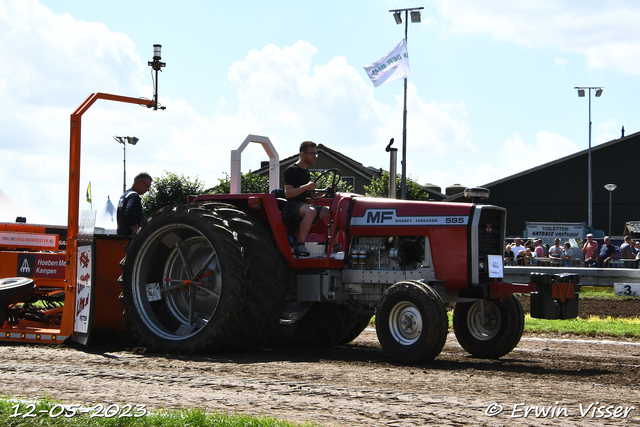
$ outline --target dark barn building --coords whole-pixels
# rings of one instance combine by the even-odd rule
[[[579,223],[588,223],[588,148],[577,153],[485,185],[490,191],[490,196],[486,203],[507,208],[507,236],[521,236],[526,227],[524,222]],[[640,220],[640,205],[638,201],[638,186],[632,161],[640,156],[640,132],[593,147],[592,148],[593,229],[609,234],[609,212],[610,192],[603,186],[614,183],[617,187],[612,193],[612,235],[619,236],[624,233],[627,222]],[[446,198],[447,201],[465,201],[461,194]]]

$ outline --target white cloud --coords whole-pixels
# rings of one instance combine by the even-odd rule
[[[4,130],[0,136],[0,154],[3,160],[3,168],[0,174],[3,189],[30,209],[56,223],[64,223],[66,219],[69,143],[69,116],[85,98],[97,89],[104,92],[121,93],[138,96],[140,92],[136,83],[143,68],[139,59],[134,53],[134,44],[127,36],[109,31],[103,24],[76,21],[70,15],[56,15],[34,0],[16,0],[0,2],[0,55],[3,59],[0,69],[0,127]],[[90,168],[97,172],[101,166],[114,168],[106,159],[100,159],[98,167]],[[101,136],[102,141],[111,137],[113,130],[108,128]],[[91,123],[92,114],[87,114],[87,123]],[[90,134],[86,142],[92,142]]]
[[[408,85],[408,109],[411,113],[407,125],[413,145],[421,154],[438,155],[448,155],[462,151],[476,151],[470,140],[470,129],[466,121],[467,115],[466,105],[461,102],[441,102],[435,101],[425,102],[418,95],[414,85]],[[398,95],[398,104],[402,101]]]
[[[122,190],[123,150],[112,136],[137,136],[141,141],[126,149],[127,186],[136,173],[144,170],[158,177],[165,171],[197,177],[211,187],[230,169],[230,151],[238,147],[248,134],[268,135],[283,158],[295,153],[300,142],[309,139],[336,149],[368,166],[388,168],[389,158],[384,148],[392,135],[400,146],[402,138],[402,97],[398,95],[393,106],[376,101],[373,87],[361,71],[348,64],[344,57],[335,57],[323,64],[312,63],[318,48],[302,40],[287,48],[269,45],[249,53],[230,67],[228,79],[238,96],[238,109],[230,110],[226,101],[220,99],[220,112],[210,117],[203,117],[182,99],[160,98],[167,111],[151,111],[146,108],[98,100],[82,118],[81,209],[89,209],[83,195],[88,182],[92,182],[94,209],[103,206],[108,194],[115,204]],[[113,32],[101,24],[76,21],[70,15],[56,15],[33,0],[0,3],[0,32],[8,42],[0,45],[3,62],[0,73],[1,88],[0,123],[6,131],[0,137],[0,153],[5,163],[0,175],[3,190],[56,223],[66,224],[69,142],[69,116],[84,99],[97,90],[130,96],[150,96],[152,89],[139,83],[145,76],[131,40],[125,35]],[[408,98],[411,113],[408,125],[409,144],[409,170],[423,170],[426,159],[441,162],[459,151],[473,151],[466,122],[466,107],[463,103],[424,101],[410,83]],[[267,156],[257,145],[243,152],[243,170],[256,169]]]
[[[447,29],[452,32],[467,34],[488,34],[497,40],[504,41],[531,48],[539,48],[552,47],[565,52],[581,54],[586,57],[590,68],[599,69],[611,69],[630,74],[640,74],[640,34],[637,30],[637,23],[640,19],[640,4],[632,0],[604,2],[599,1],[561,2],[550,0],[539,0],[535,2],[515,2],[507,0],[498,0],[477,2],[473,0],[438,0],[439,11],[449,23]]]
[[[237,61],[229,70],[229,80],[236,88],[241,103],[239,111],[257,117],[261,127],[272,135],[288,134],[298,143],[307,138],[331,146],[337,144],[358,145],[363,140],[371,140],[375,130],[383,120],[382,112],[384,108],[373,98],[373,91],[364,81],[358,71],[347,63],[344,57],[335,57],[325,65],[312,66],[312,59],[318,50],[307,42],[299,41],[292,46],[283,48],[271,45],[264,47],[261,52],[251,51],[243,61]],[[297,144],[289,147],[289,151],[294,151]]]
[[[126,35],[109,31],[103,24],[77,21],[67,14],[56,15],[34,0],[2,1],[0,8],[0,32],[3,41],[0,45],[0,57],[4,58],[0,73],[0,81],[5,82],[0,88],[2,96],[24,104],[41,106],[62,103],[75,103],[98,88],[103,92],[118,93],[137,93],[135,82],[138,76],[144,69],[139,59],[134,52],[134,44]]]
[[[536,134],[536,140],[529,144],[518,134],[514,134],[506,140],[498,152],[499,165],[478,162],[471,156],[460,156],[453,162],[449,171],[441,169],[435,172],[420,175],[418,181],[423,184],[429,182],[441,185],[443,194],[447,185],[458,184],[470,187],[484,185],[509,176],[541,165],[575,153],[583,149],[575,144],[567,138],[551,132],[541,131]]]
[[[407,133],[407,169],[409,177],[422,184],[431,183],[444,187],[453,183],[457,179],[455,174],[440,171],[443,169],[453,169],[455,161],[472,157],[477,150],[471,142],[471,131],[467,122],[467,110],[465,104],[460,102],[451,102],[425,101],[418,95],[417,88],[409,82],[407,93],[408,104]],[[403,95],[396,96],[396,105],[387,114],[384,127],[380,131],[379,140],[386,145],[390,135],[395,138],[394,147],[398,147],[398,173],[401,173]],[[375,166],[388,169],[388,159],[384,159],[383,165],[378,162]]]
[[[536,134],[536,139],[532,145],[526,143],[519,134],[514,134],[509,138],[505,142],[499,151],[499,157],[503,166],[501,170],[502,177],[514,174],[575,153],[583,149],[575,144],[567,138],[557,134],[545,131],[541,131]]]
[[[396,139],[395,147],[402,144],[402,119],[403,99],[401,94],[396,97],[396,105],[386,105],[374,99],[374,89],[358,70],[348,64],[345,58],[335,57],[325,65],[311,66],[317,48],[300,40],[291,47],[266,46],[261,52],[251,51],[243,61],[238,61],[230,69],[229,80],[236,87],[241,101],[240,110],[256,117],[258,128],[265,129],[268,135],[279,135],[285,144],[283,156],[293,154],[299,142],[310,139],[336,149],[368,166],[388,168],[388,154],[383,150],[392,136]],[[421,167],[419,158],[431,153],[440,155],[471,148],[465,105],[457,103],[426,102],[420,98],[414,85],[410,83],[408,91],[408,108],[411,112],[408,131],[413,159],[408,165],[417,169]]]
[[[563,73],[565,70],[565,66],[569,64],[570,62],[567,60],[563,58],[559,58],[554,61],[554,65],[559,65],[561,68]]]
[[[592,144],[594,145],[604,143],[621,137],[622,127],[619,121],[614,118],[607,118],[598,122],[599,123],[594,123],[592,139]]]

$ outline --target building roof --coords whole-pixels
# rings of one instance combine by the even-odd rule
[[[588,153],[588,148],[569,155],[549,162],[523,171],[515,174],[481,186],[482,187],[490,189],[492,187],[526,175],[534,173],[547,168],[551,166],[559,164],[571,159],[582,156]],[[592,156],[598,151],[608,148],[614,145],[632,138],[639,137],[640,132],[638,132],[595,146],[591,146]],[[450,196],[445,199],[447,201],[455,201],[461,197],[464,197],[462,193]]]
[[[330,148],[323,144],[318,144],[317,149],[320,152],[336,161],[344,164],[349,167],[357,173],[368,180],[379,179],[386,170],[369,166],[365,166],[361,163],[337,151]],[[424,191],[436,200],[443,200],[446,196],[446,195],[430,187],[423,186]],[[297,153],[281,160],[280,161],[280,167],[282,168],[294,163],[298,160],[299,155]],[[253,174],[260,176],[268,173],[269,166],[267,165],[253,171]]]
[[[322,144],[318,144],[317,147],[318,152],[321,152],[337,161],[346,165],[364,177],[370,180],[375,178],[379,179],[382,175],[383,169],[378,169],[370,166],[366,167],[361,163],[349,157]],[[297,153],[281,160],[280,161],[280,168],[287,166],[296,162],[300,154]],[[268,173],[268,165],[253,171],[253,174],[258,175],[262,175]]]

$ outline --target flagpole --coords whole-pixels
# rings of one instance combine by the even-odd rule
[[[88,183],[86,198],[89,203],[90,203],[91,209],[92,211],[92,200],[91,187],[91,183],[89,180],[89,185]]]
[[[407,47],[408,31],[408,24],[409,16],[411,16],[411,22],[421,22],[421,15],[420,11],[425,7],[416,7],[418,8],[399,9],[389,10],[393,15],[395,21],[398,25],[402,23],[402,12],[404,12],[405,18],[405,35],[404,39],[383,57],[364,67],[375,88],[386,82],[404,78],[404,93],[402,143],[401,174],[401,199],[407,199],[406,183],[407,179],[407,97],[408,77],[410,73],[409,64],[409,59]]]
[[[406,200],[406,156],[406,149],[407,137],[406,133],[407,115],[407,76],[404,79],[404,97],[403,120],[403,134],[402,157],[401,194],[401,199]],[[408,14],[409,10],[405,10],[405,42],[408,50]]]
[[[407,128],[407,78],[405,75],[404,80],[404,96],[403,119],[403,132],[402,155],[401,166],[402,164],[401,189],[401,199],[406,199],[407,197],[406,187],[407,167],[406,157],[407,135],[406,136]],[[408,32],[409,14],[411,11],[411,22],[421,22],[421,17],[420,10],[424,9],[424,7],[418,7],[416,8],[412,8],[388,10],[394,14],[395,23],[402,24],[401,12],[405,12],[405,42],[408,50]]]

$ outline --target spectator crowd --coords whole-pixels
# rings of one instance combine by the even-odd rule
[[[590,232],[581,248],[572,246],[570,242],[562,242],[560,238],[555,238],[553,246],[542,244],[542,239],[527,240],[524,244],[521,238],[515,238],[513,243],[506,244],[504,256],[504,266],[537,266],[588,267],[609,268],[619,266],[629,268],[638,268],[640,257],[640,240],[635,241],[629,236],[624,236],[624,241],[619,248],[613,245],[609,236],[605,236],[601,247]]]

